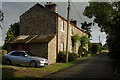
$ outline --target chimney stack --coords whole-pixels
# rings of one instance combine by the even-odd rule
[[[57,4],[56,3],[48,2],[45,4],[45,8],[46,8],[53,12],[57,13]]]
[[[77,20],[71,19],[70,22],[77,26]]]

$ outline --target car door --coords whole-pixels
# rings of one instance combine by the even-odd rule
[[[25,52],[19,52],[19,63],[22,64],[29,64],[30,63],[30,59],[29,58],[24,55],[26,55]]]
[[[19,53],[17,52],[12,52],[10,55],[10,59],[13,65],[14,64],[18,64],[19,62]]]

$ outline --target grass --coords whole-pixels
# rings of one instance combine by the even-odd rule
[[[44,76],[57,71],[70,66],[76,63],[80,60],[82,60],[87,58],[89,57],[82,57],[84,58],[79,58],[76,60],[72,61],[68,63],[57,63],[47,66],[38,68],[34,68],[26,66],[18,66],[6,65],[2,65],[2,74],[3,78],[32,78],[30,77],[35,78],[40,78]]]

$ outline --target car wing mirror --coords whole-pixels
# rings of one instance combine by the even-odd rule
[[[28,55],[25,55],[25,57],[28,57]]]

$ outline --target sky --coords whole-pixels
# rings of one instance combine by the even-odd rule
[[[0,9],[1,7],[4,13],[3,29],[2,31],[0,29],[0,33],[2,32],[2,35],[0,35],[0,46],[3,45],[6,33],[10,26],[12,24],[19,21],[19,16],[23,14],[26,11],[37,3],[37,2],[2,2],[2,7],[1,5]],[[83,16],[83,14],[85,7],[89,5],[89,3],[87,2],[73,2],[71,5],[70,14],[70,18],[72,19],[76,19],[77,21],[77,26],[79,27],[81,26],[81,22],[83,23],[85,21],[89,22],[93,22],[93,19],[90,19],[85,16]],[[103,44],[105,44],[106,39],[106,35],[105,33],[101,33],[99,27],[98,29],[97,24],[94,25],[96,26],[92,26],[92,41],[90,42],[98,42],[99,38],[100,35],[102,43]],[[67,19],[67,2],[56,2],[58,6],[58,13],[62,16]],[[46,3],[44,2],[39,2],[39,3],[43,5]],[[75,6],[77,10],[76,12],[75,8],[73,7]],[[78,10],[79,14],[77,13],[77,12]],[[82,17],[82,19],[80,18],[81,17]],[[74,4],[74,6],[72,5]],[[81,15],[80,16],[80,17],[78,16]],[[2,41],[1,39],[2,37]]]

